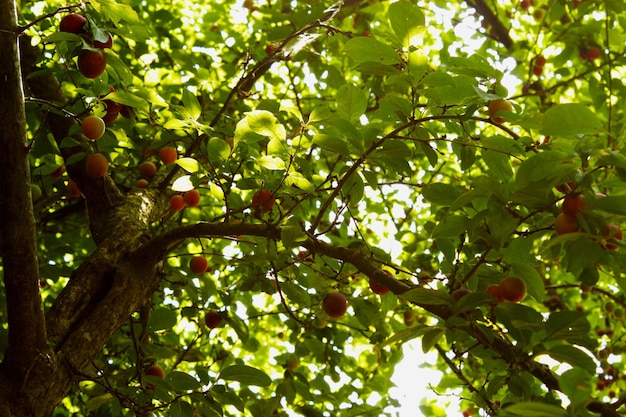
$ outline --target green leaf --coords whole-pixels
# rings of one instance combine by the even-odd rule
[[[182,98],[183,104],[186,110],[192,119],[196,120],[200,117],[201,113],[201,107],[196,95],[192,93],[189,89],[185,88],[183,89]]]
[[[184,157],[176,160],[176,164],[178,165],[185,170],[190,173],[195,173],[199,171],[199,164],[197,160],[193,158],[189,157]]]
[[[309,123],[313,123],[324,120],[330,117],[332,113],[331,113],[330,109],[326,106],[322,106],[314,109],[313,110],[309,116],[308,124]]]
[[[249,385],[265,387],[271,385],[271,379],[267,374],[260,370],[246,365],[231,365],[220,372],[219,379],[239,382],[244,385]]]
[[[174,191],[181,192],[185,192],[195,188],[194,184],[191,181],[191,176],[187,175],[184,175],[176,179],[172,185],[172,190]]]
[[[566,371],[561,375],[559,377],[559,387],[569,399],[573,405],[580,404],[585,404],[588,402],[591,395],[592,388],[589,382],[596,372],[590,373],[578,367],[574,367],[571,369]]]
[[[231,153],[230,145],[226,141],[216,137],[212,137],[207,144],[207,153],[210,161],[215,165],[221,164],[222,161],[227,160]]]
[[[342,155],[349,156],[349,150],[346,142],[341,138],[324,134],[316,134],[313,139],[313,143],[317,145],[326,150]]]
[[[268,137],[278,137],[284,139],[285,137],[285,132],[284,127],[278,123],[276,117],[271,112],[264,110],[257,110],[246,113],[247,124],[250,130],[260,135]]]
[[[350,39],[344,46],[344,53],[357,63],[372,61],[389,65],[397,64],[401,62],[399,55],[392,47],[377,40],[371,37],[359,36]]]
[[[164,308],[160,308],[154,310],[150,316],[148,324],[148,332],[154,332],[162,330],[171,329],[177,325],[178,319],[178,311]]]
[[[423,12],[413,3],[406,1],[399,1],[390,5],[388,9],[388,17],[392,28],[396,35],[403,43],[407,44],[411,37],[418,33],[425,23],[425,18]]]
[[[345,84],[338,90],[336,99],[337,107],[337,111],[340,116],[345,119],[351,121],[357,120],[360,116],[364,114],[367,107],[367,98],[362,90],[352,84]]]
[[[428,332],[432,331],[434,327],[422,325],[413,325],[415,326],[408,327],[396,332],[384,342],[383,341],[382,347],[387,346],[396,343],[403,344],[407,342],[416,338],[421,337]],[[444,331],[437,327],[437,331]]]
[[[566,411],[561,408],[548,404],[537,402],[521,402],[509,406],[504,409],[506,412],[525,417],[567,417]]]
[[[595,361],[586,353],[574,346],[570,345],[557,345],[548,349],[548,353],[550,357],[560,362],[564,362],[584,370],[591,374],[595,374],[596,366]]]
[[[286,165],[284,161],[280,158],[269,155],[265,155],[257,159],[258,165],[262,167],[269,170],[286,170]]]
[[[307,235],[302,229],[295,219],[291,219],[286,225],[281,228],[281,240],[286,247],[293,247],[302,242],[306,241]]]
[[[194,413],[194,409],[192,405],[185,401],[177,399],[169,406],[168,413],[169,417],[193,417]]]
[[[407,291],[401,294],[400,297],[418,305],[448,305],[452,306],[453,302],[454,301],[450,295],[441,290],[435,290],[419,287]]]
[[[451,206],[461,195],[460,191],[454,186],[450,184],[434,182],[436,183],[428,184],[422,189],[422,196],[431,203],[443,206]]]
[[[469,219],[467,217],[456,215],[451,215],[446,217],[440,222],[435,226],[432,232],[432,237],[436,239],[442,237],[456,237],[465,232],[469,223]]]
[[[490,150],[482,150],[481,155],[484,162],[487,166],[489,168],[489,172],[493,174],[497,178],[504,181],[509,181],[513,175],[513,171],[511,166],[510,159],[509,155],[503,153]]]
[[[548,182],[555,178],[560,178],[566,173],[576,168],[571,163],[560,163],[567,159],[566,155],[560,152],[554,151],[543,151],[523,161],[517,170],[515,179],[517,187],[522,188],[537,182]]]
[[[543,318],[541,314],[532,308],[518,303],[505,302],[497,305],[495,311],[500,322],[507,328],[509,335],[519,342],[520,347],[528,347],[532,346],[532,341],[533,334],[538,334],[538,331],[542,329],[543,325]]]
[[[545,112],[542,121],[541,134],[549,136],[572,137],[579,135],[600,133],[602,130],[602,123],[598,118],[587,106],[577,103],[568,103],[553,106]]]
[[[120,3],[114,0],[95,0],[90,2],[96,9],[100,13],[105,16],[116,24],[121,21],[125,21],[129,23],[141,23],[138,15],[132,7],[128,5]]]
[[[143,98],[137,95],[130,93],[122,91],[117,91],[107,95],[106,99],[135,108],[139,109],[146,112],[150,112],[150,104]]]
[[[179,391],[189,391],[196,390],[200,388],[200,382],[192,376],[186,373],[178,371],[172,371],[167,375],[166,380],[175,389]]]

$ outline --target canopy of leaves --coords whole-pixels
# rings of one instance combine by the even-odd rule
[[[441,401],[421,403],[425,416],[445,416],[446,394],[458,395],[465,415],[540,416],[617,416],[626,384],[624,329],[626,258],[619,229],[626,215],[626,157],[623,150],[626,5],[620,0],[424,1],[186,1],[94,0],[78,7],[50,0],[22,2],[20,13],[25,38],[41,52],[27,80],[53,74],[66,103],[25,90],[32,181],[43,193],[34,203],[43,308],[49,312],[75,272],[105,243],[112,224],[97,217],[106,202],[132,201],[114,222],[141,219],[149,224],[149,236],[137,236],[137,246],[150,239],[165,253],[158,265],[159,285],[142,307],[124,320],[92,361],[74,374],[77,382],[55,409],[55,415],[280,416],[325,416],[392,415],[397,400],[387,395],[403,343],[419,338],[425,351],[438,350]],[[78,122],[60,139],[49,114],[79,121],[87,115],[105,116],[112,103],[120,104],[120,114],[96,143],[84,140]],[[80,74],[76,57],[110,33],[114,40],[103,75],[90,80]],[[95,150],[108,157],[110,183],[77,176],[80,192],[68,193],[69,172]],[[523,278],[528,293],[520,303],[499,302],[485,291],[511,274]],[[582,193],[587,209],[577,213],[574,233],[554,234],[563,199]],[[322,301],[330,291],[346,294],[349,305],[346,315],[333,320],[324,313]],[[88,16],[85,34],[59,33],[59,20],[71,11]],[[200,204],[170,211],[169,198],[193,189],[200,191]],[[8,349],[9,319],[4,295],[0,300],[0,351]],[[490,119],[487,103],[505,97],[514,107]],[[161,164],[157,153],[169,145],[180,155],[175,164]],[[209,260],[206,273],[192,272],[188,261],[197,254]],[[156,175],[139,184],[141,163],[156,163]],[[218,311],[223,321],[215,328],[204,320],[209,311]],[[164,380],[144,373],[152,363],[165,369]],[[373,278],[392,292],[377,296],[368,285]],[[252,198],[260,189],[270,191],[273,205]],[[461,287],[472,291],[461,299],[450,295]]]

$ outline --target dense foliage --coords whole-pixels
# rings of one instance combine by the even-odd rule
[[[390,415],[397,400],[386,395],[404,343],[419,338],[423,349],[440,353],[436,368],[443,372],[437,403],[422,402],[424,415],[445,417],[450,394],[461,399],[458,415],[539,416],[617,416],[626,400],[626,372],[624,335],[626,263],[620,226],[626,215],[626,156],[621,146],[624,141],[625,4],[620,0],[424,1],[183,1],[95,0],[80,5],[48,0],[18,4],[29,152],[41,300],[47,327],[47,353],[38,355],[60,363],[49,380],[66,382],[46,412],[58,416],[160,415],[179,416],[325,416]],[[11,282],[7,261],[16,255],[4,248],[3,263],[6,297],[0,298],[0,351],[7,351],[0,371],[13,376],[11,336],[25,323],[12,319]],[[87,17],[69,23],[60,31],[60,21],[71,13]],[[35,378],[28,370],[19,381]]]

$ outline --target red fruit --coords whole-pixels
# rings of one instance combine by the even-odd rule
[[[60,166],[54,171],[49,175],[54,179],[57,179],[61,177],[66,171],[66,170],[65,166]]]
[[[208,262],[206,258],[198,255],[199,256],[194,256],[190,261],[189,265],[190,269],[194,274],[198,275],[202,274],[206,272],[208,268]]]
[[[82,120],[81,127],[82,133],[88,138],[94,140],[100,139],[103,135],[106,129],[106,125],[104,120],[100,117],[91,115],[86,117]]]
[[[198,191],[194,189],[191,190],[186,192],[185,191],[184,197],[183,197],[186,204],[190,207],[196,207],[199,203],[201,197]]]
[[[94,51],[86,50],[79,55],[78,60],[78,66],[79,70],[85,77],[93,79],[98,77],[103,74],[106,67],[106,57],[102,51]]]
[[[543,67],[535,65],[532,67],[532,71],[534,75],[539,76],[543,73]]]
[[[222,316],[219,312],[215,311],[209,311],[205,316],[205,324],[206,324],[208,328],[213,329],[219,327],[222,321]]]
[[[555,234],[559,235],[577,232],[581,230],[580,226],[576,218],[573,218],[563,213],[560,213],[555,220]]]
[[[532,0],[521,0],[520,4],[520,8],[525,11],[527,11],[533,3]]]
[[[148,187],[149,183],[146,179],[139,179],[138,181],[137,179],[135,186],[138,188],[144,188]]]
[[[141,177],[146,178],[152,178],[155,174],[157,170],[157,169],[156,165],[152,162],[148,161],[144,161],[146,162],[141,163],[139,167]]]
[[[607,224],[605,231],[604,238],[606,242],[605,247],[610,250],[618,250],[619,246],[615,245],[616,241],[623,241],[623,234],[619,226],[611,223],[612,224]],[[608,243],[612,241],[614,243]]]
[[[84,31],[84,27],[87,22],[87,20],[84,16],[74,13],[66,15],[62,18],[60,23],[59,30],[63,32],[78,34],[82,33]]]
[[[497,99],[489,102],[488,107],[488,113],[491,120],[496,123],[501,124],[506,120],[503,117],[495,116],[498,112],[503,111],[510,111],[514,110],[512,104],[508,101],[504,99]]]
[[[113,38],[112,36],[109,32],[107,41],[103,42],[96,40],[93,41],[93,46],[97,48],[104,49],[111,49],[113,44]]]
[[[166,165],[169,165],[173,163],[177,160],[178,156],[177,150],[174,147],[168,146],[161,149],[160,149],[159,153],[159,157],[162,162]]]
[[[602,51],[597,46],[593,46],[586,50],[586,55],[589,60],[594,60],[600,58],[602,54]]]
[[[82,195],[82,193],[78,187],[75,181],[70,178],[69,180],[68,178],[67,190],[68,194],[73,197],[78,197]]]
[[[460,300],[462,298],[468,294],[472,293],[470,292],[472,291],[466,288],[459,288],[457,289],[451,293],[452,298],[456,301]]]
[[[179,195],[174,195],[170,200],[170,206],[173,211],[178,211],[183,209],[185,205],[185,202],[183,196]]]
[[[374,280],[370,279],[369,284],[370,288],[374,294],[383,295],[388,293],[389,289],[381,284]]]
[[[542,55],[537,55],[534,60],[534,66],[535,66],[543,68],[545,65],[547,61],[545,57]]]
[[[505,298],[503,297],[502,292],[499,285],[495,284],[493,284],[488,287],[487,286],[486,292],[496,298],[497,302],[504,302]]]
[[[157,377],[161,379],[164,379],[165,375],[163,370],[160,366],[156,365],[151,365],[145,369],[145,374],[148,375]]]
[[[343,317],[347,310],[348,305],[346,297],[342,293],[334,292],[326,295],[323,301],[323,309],[329,317],[337,319]]]
[[[568,195],[563,199],[562,206],[562,212],[571,218],[575,218],[580,211],[582,216],[586,217],[585,211],[589,208],[584,202],[584,194]]]
[[[512,302],[519,302],[525,297],[527,289],[524,280],[518,277],[514,276],[510,276],[505,278],[500,282],[499,286],[501,290],[503,296],[505,300]]]
[[[87,173],[92,177],[97,178],[103,177],[106,173],[108,169],[108,162],[107,158],[103,155],[99,153],[95,153],[89,155],[86,159],[85,165]]]
[[[259,211],[262,213],[266,213],[270,211],[273,207],[275,203],[275,200],[272,193],[268,190],[263,189],[255,192],[252,198],[252,207],[255,211]]]

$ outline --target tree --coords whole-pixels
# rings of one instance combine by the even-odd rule
[[[1,152],[0,237],[3,281],[0,302],[0,414],[4,416],[129,415],[214,416],[227,415],[390,415],[389,380],[405,342],[419,338],[424,349],[440,352],[436,367],[446,374],[437,392],[460,396],[463,415],[618,416],[624,402],[623,321],[626,305],[621,224],[626,214],[626,159],[623,148],[624,5],[620,1],[521,1],[514,4],[432,1],[254,2],[155,2],[99,0],[69,5],[56,1],[0,2]],[[422,403],[424,414],[446,416],[441,404]],[[476,28],[470,37],[456,31],[467,24]]]

